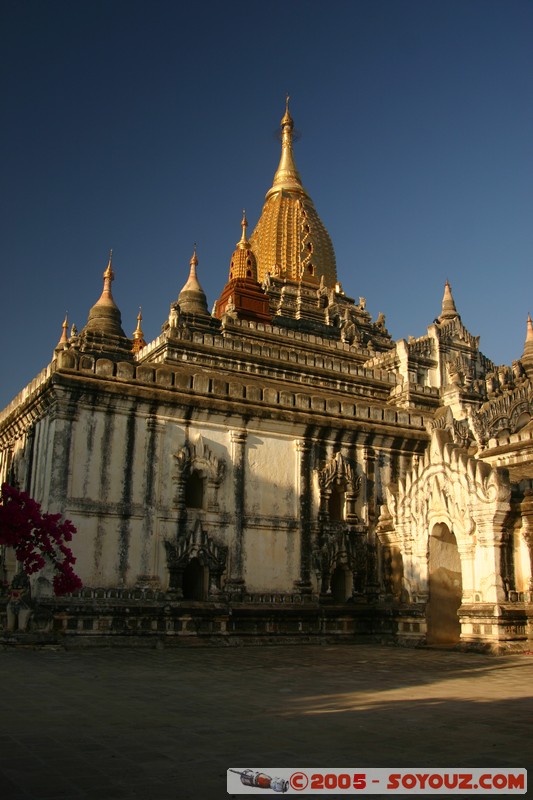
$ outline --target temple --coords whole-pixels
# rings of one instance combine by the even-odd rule
[[[186,280],[153,342],[145,342],[140,309],[132,337],[126,336],[111,287],[115,277],[112,253],[103,275],[103,290],[79,332],[65,320],[50,363],[0,415],[0,478],[29,492],[48,512],[64,514],[79,530],[72,543],[84,588],[72,596],[54,598],[48,569],[31,578],[31,614],[23,635],[59,640],[179,642],[188,641],[303,641],[367,639],[493,649],[531,649],[533,627],[533,323],[527,318],[524,350],[510,366],[497,366],[479,350],[479,338],[468,331],[446,280],[441,306],[428,311],[428,330],[421,338],[392,341],[383,312],[373,318],[364,299],[347,297],[339,280],[333,243],[296,169],[293,148],[294,124],[287,104],[281,123],[281,158],[253,233],[243,211],[240,237],[228,261],[228,276],[210,314],[195,246]],[[13,552],[3,548],[0,571],[5,585],[17,580]],[[13,615],[4,612],[8,597],[0,597],[3,625],[13,633]]]

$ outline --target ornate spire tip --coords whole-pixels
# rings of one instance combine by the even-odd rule
[[[284,115],[281,121],[282,128],[285,126],[293,127],[293,121],[289,109],[289,104],[290,96],[287,92],[286,99],[286,106]]]

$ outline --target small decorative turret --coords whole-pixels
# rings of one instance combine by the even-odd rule
[[[82,333],[88,331],[104,333],[125,338],[125,334],[122,328],[120,311],[113,298],[111,290],[111,284],[115,277],[112,266],[112,249],[110,253],[107,268],[103,274],[104,282],[103,290],[99,299],[94,306],[90,310],[87,323]]]
[[[229,278],[230,281],[238,278],[247,278],[257,282],[257,266],[255,257],[251,249],[251,245],[247,238],[247,228],[248,224],[244,209],[241,223],[242,231],[241,239],[236,243],[236,249],[233,254],[230,265]]]
[[[452,294],[451,287],[448,280],[446,280],[442,304],[441,315],[437,318],[440,323],[457,318],[459,317]]]
[[[146,342],[144,336],[141,326],[142,316],[142,309],[143,308],[139,307],[139,312],[137,316],[137,326],[133,334],[133,340],[132,353],[138,353],[142,348],[146,346]]]
[[[122,328],[121,313],[112,296],[111,287],[114,276],[112,265],[112,251],[110,251],[109,261],[103,274],[104,282],[102,294],[89,312],[87,323],[80,333],[77,341],[81,352],[93,353],[115,360],[126,360],[131,358],[132,341],[127,338]],[[72,329],[70,344],[73,345],[72,339],[75,335]]]
[[[530,314],[528,312],[526,336],[523,353],[520,360],[525,371],[529,378],[533,378],[533,322]]]
[[[66,313],[64,320],[62,324],[62,333],[57,345],[56,344],[56,349],[64,349],[68,344],[68,313]]]
[[[195,243],[193,254],[190,260],[190,273],[187,281],[180,293],[178,299],[178,303],[183,314],[191,314],[205,316],[209,316],[206,296],[198,280],[196,270],[198,262]]]
[[[212,315],[220,319],[227,317],[254,321],[271,322],[271,317],[268,298],[257,280],[257,263],[249,241],[247,237],[247,221],[244,209],[241,224],[242,232],[231,259],[228,281],[214,307]]]

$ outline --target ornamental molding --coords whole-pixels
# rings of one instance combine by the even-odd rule
[[[317,469],[318,481],[321,492],[331,491],[335,485],[342,488],[349,493],[358,496],[361,488],[361,476],[356,474],[355,466],[339,452],[329,460],[323,468]]]
[[[178,481],[186,478],[194,471],[198,472],[201,476],[206,478],[209,483],[219,486],[224,477],[226,465],[224,459],[218,457],[207,445],[200,434],[194,443],[188,442],[174,455]]]
[[[352,573],[353,579],[353,593],[357,594],[363,590],[368,572],[368,548],[367,531],[364,526],[355,526],[349,527],[332,525],[319,536],[312,551],[312,566],[317,577],[320,594],[329,594],[331,590],[331,581],[333,573],[338,566]]]
[[[480,338],[479,336],[474,336],[466,329],[458,316],[448,322],[435,325],[438,339],[443,343],[448,343],[461,342],[478,351]]]
[[[479,411],[473,412],[472,416],[483,442],[491,438],[497,438],[502,431],[506,435],[512,435],[524,426],[518,423],[524,414],[533,419],[533,386],[530,380],[525,380],[519,385],[499,396],[488,400]]]
[[[475,533],[480,540],[483,536],[497,537],[501,524],[510,508],[511,489],[507,472],[491,466],[468,455],[465,449],[453,443],[451,433],[443,428],[434,428],[429,446],[424,455],[399,482],[386,488],[386,504],[393,526],[403,543],[426,540],[434,524],[444,521],[457,535],[458,545],[466,544]],[[391,520],[387,519],[387,532],[391,530]]]
[[[183,538],[176,542],[165,540],[165,545],[169,570],[183,572],[190,561],[196,558],[215,575],[219,576],[225,571],[228,548],[219,544],[204,531],[200,520],[197,520],[194,529]]]
[[[434,418],[429,425],[430,430],[446,430],[451,436],[453,443],[461,448],[468,449],[475,439],[478,440],[479,429],[476,426],[476,420],[472,420],[470,413],[468,418],[463,420],[456,420],[449,405],[437,410]]]
[[[435,359],[435,349],[434,340],[428,336],[422,336],[424,337],[415,338],[408,340],[408,351],[410,356],[416,357],[416,356],[429,359]]]

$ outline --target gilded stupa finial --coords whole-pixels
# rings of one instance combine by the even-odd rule
[[[245,210],[243,209],[241,224],[241,238],[236,244],[236,248],[232,255],[229,273],[229,281],[236,279],[251,279],[257,282],[257,265],[255,256],[252,248],[247,236],[247,230],[248,222],[247,222]]]
[[[196,276],[196,268],[198,265],[197,250],[197,246],[195,241],[193,248],[193,254],[190,260],[191,272],[190,271],[191,277],[193,274],[195,278]]]
[[[242,214],[241,227],[242,229],[241,238],[237,244],[240,249],[245,249],[249,248],[249,243],[247,239],[247,232],[248,222],[246,216],[244,208]]]
[[[109,257],[107,266],[103,276],[105,279],[109,281],[109,289],[111,284],[115,277],[112,266],[113,255],[113,251],[114,250],[110,249]]]
[[[286,104],[285,113],[281,120],[281,124],[282,128],[285,126],[289,126],[292,128],[294,125],[293,120],[290,114],[289,107],[290,96],[287,92],[286,97]]]
[[[105,303],[114,305],[114,301],[112,297],[111,286],[115,276],[112,266],[113,254],[113,250],[110,248],[108,263],[103,275],[104,281],[103,292],[97,304]]]
[[[61,336],[58,342],[57,347],[62,347],[68,344],[68,332],[67,334],[68,328],[68,312],[66,312],[64,320],[62,324],[62,331]]]
[[[139,350],[146,346],[146,342],[144,338],[144,334],[141,327],[142,315],[142,308],[143,307],[139,306],[139,312],[137,316],[137,325],[135,330],[133,333],[133,341],[132,352],[135,353],[139,352]]]
[[[273,184],[266,196],[266,200],[273,194],[283,190],[292,192],[305,196],[306,193],[303,187],[299,173],[294,162],[293,147],[294,123],[289,110],[289,94],[286,97],[286,107],[284,115],[281,120],[281,127],[282,149],[279,165],[274,177]]]

